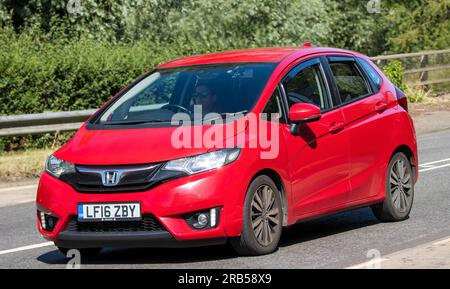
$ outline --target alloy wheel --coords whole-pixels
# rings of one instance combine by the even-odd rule
[[[276,206],[275,197],[275,192],[269,185],[263,185],[258,188],[253,197],[251,205],[251,216],[253,232],[256,239],[260,245],[264,246],[268,246],[273,240],[276,233],[279,229],[280,223],[280,209]]]
[[[407,169],[407,165],[403,159],[398,159],[392,167],[390,177],[390,191],[393,203],[395,208],[401,212],[405,212],[409,207],[412,201],[412,193],[411,193],[413,185],[411,171]]]

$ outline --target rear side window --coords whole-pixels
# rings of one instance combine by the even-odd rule
[[[360,63],[362,67],[367,75],[371,80],[375,86],[377,93],[380,89],[382,84],[382,78],[369,62],[364,59],[359,58]]]
[[[285,88],[287,97],[288,99],[289,107],[296,103],[308,103],[313,104],[323,109],[327,109],[327,97],[328,97],[326,89],[320,68],[319,64],[315,64],[305,68],[293,77],[286,80],[283,84]]]
[[[335,79],[336,85],[338,89],[342,103],[346,103],[358,98],[365,96],[371,93],[370,89],[367,82],[361,74],[359,70],[354,61],[347,61],[343,62],[331,62],[330,66]]]

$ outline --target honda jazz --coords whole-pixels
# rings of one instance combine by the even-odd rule
[[[276,250],[284,227],[306,220],[360,207],[371,207],[379,221],[403,221],[410,215],[418,173],[417,144],[412,120],[408,113],[407,99],[366,56],[351,51],[305,46],[299,47],[255,49],[222,52],[181,58],[162,64],[144,75],[117,94],[87,120],[75,134],[70,141],[49,157],[39,183],[37,198],[37,225],[40,233],[64,252],[70,249],[78,249],[84,254],[95,254],[105,247],[186,247],[229,243],[239,254],[258,255],[270,253]]]

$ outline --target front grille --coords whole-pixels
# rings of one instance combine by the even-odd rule
[[[61,175],[60,179],[69,184],[76,190],[79,192],[92,193],[103,193],[126,192],[144,191],[149,189],[157,183],[152,178],[158,170],[161,164],[148,164],[146,165],[120,166],[76,166],[75,172]],[[102,174],[108,171],[115,172],[120,172],[120,179],[116,185],[110,186],[105,186],[103,183]]]
[[[108,221],[102,222],[98,221],[90,222],[79,222],[76,216],[72,217],[67,227],[66,231],[73,232],[93,232],[97,233],[106,232],[145,232],[166,231],[163,225],[152,215],[144,215],[142,219],[138,221]]]

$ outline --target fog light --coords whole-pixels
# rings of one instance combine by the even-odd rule
[[[208,215],[204,213],[202,213],[197,215],[197,222],[193,223],[193,226],[198,229],[200,229],[205,228],[208,224]]]
[[[59,219],[55,217],[50,215],[43,212],[39,212],[39,215],[42,229],[49,232],[53,231],[53,230],[55,227],[58,220]]]
[[[185,215],[184,217],[186,221],[192,228],[197,229],[208,229],[213,228],[217,226],[219,217],[220,209],[219,207],[215,207],[217,208],[212,208],[207,210],[193,213]]]
[[[56,221],[54,217],[50,216],[48,216],[47,219],[47,227],[49,231],[52,231],[54,229]]]

